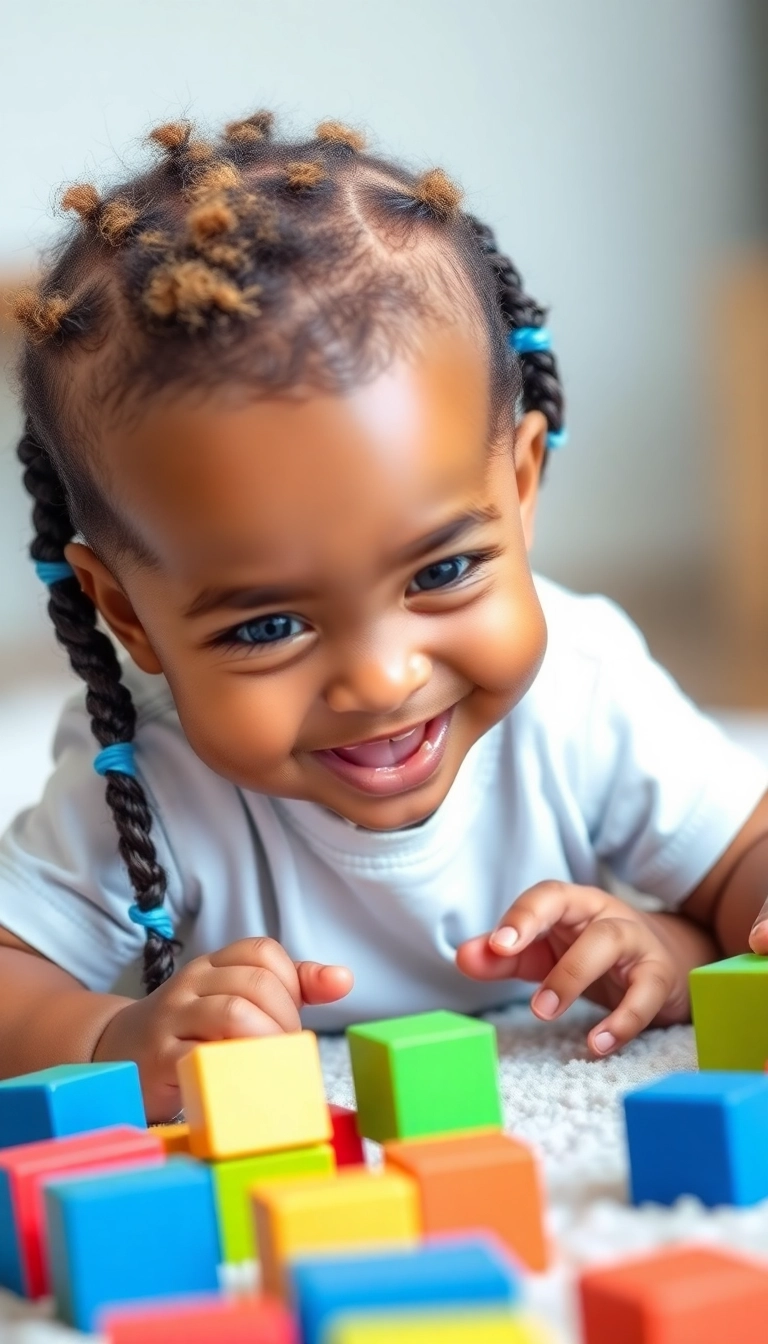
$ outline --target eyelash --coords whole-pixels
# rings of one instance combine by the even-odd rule
[[[253,618],[223,632],[210,641],[212,646],[253,654],[261,650],[272,648],[288,643],[291,636],[266,642],[261,644],[237,638],[239,632],[247,626],[272,619],[284,618],[297,621],[301,619],[286,612],[272,612]],[[430,569],[453,561],[466,560],[470,562],[466,570],[454,581],[433,589],[421,590],[421,592],[436,593],[456,590],[468,576],[477,574],[483,567],[501,554],[501,548],[495,548],[481,552],[460,553],[435,561],[419,570],[414,578]]]

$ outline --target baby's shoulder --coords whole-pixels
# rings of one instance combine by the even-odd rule
[[[534,581],[547,625],[548,640],[544,666],[590,664],[596,667],[626,659],[648,658],[648,652],[644,638],[627,614],[612,600],[600,594],[584,594],[573,592],[543,576],[535,575]]]

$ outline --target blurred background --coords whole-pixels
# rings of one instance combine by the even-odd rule
[[[247,0],[133,0],[129,7],[110,0],[30,0],[4,8],[0,52],[0,289],[33,274],[38,253],[59,227],[50,210],[59,184],[85,177],[104,185],[143,157],[142,136],[154,123],[183,114],[211,126],[266,105],[299,133],[332,116],[362,127],[385,149],[419,167],[441,164],[465,187],[469,208],[494,226],[533,294],[547,305],[569,400],[570,444],[552,465],[543,495],[534,560],[539,570],[577,589],[608,592],[639,621],[653,649],[690,693],[764,750],[768,723],[768,304],[768,5],[759,0],[467,0]],[[12,386],[13,336],[6,322],[0,334],[6,379],[0,399],[0,815],[36,791],[45,768],[51,721],[70,682],[45,617],[44,598],[26,557],[28,510],[13,452],[21,424]]]

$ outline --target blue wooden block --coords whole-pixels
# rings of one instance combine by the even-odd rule
[[[341,1311],[463,1304],[508,1305],[519,1297],[519,1276],[497,1244],[480,1236],[429,1242],[411,1250],[371,1255],[331,1256],[297,1260],[290,1268],[295,1305],[299,1314],[303,1344],[320,1344],[334,1316]]]
[[[211,1174],[206,1166],[192,1158],[177,1157],[163,1164],[53,1181],[44,1187],[52,1284],[59,1319],[83,1331],[97,1330],[100,1311],[109,1305],[217,1292],[220,1248]]]
[[[624,1104],[629,1149],[631,1199],[636,1204],[647,1201],[670,1204],[683,1195],[694,1195],[707,1205],[750,1205],[768,1197],[768,1077],[752,1072],[707,1072],[674,1074],[625,1095]]]
[[[137,1065],[133,1061],[57,1066],[0,1082],[0,1148],[70,1135],[125,1124],[146,1128],[146,1120]]]

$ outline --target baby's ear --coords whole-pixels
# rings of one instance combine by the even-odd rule
[[[526,413],[515,429],[514,460],[522,523],[527,549],[531,549],[534,538],[536,510],[541,472],[546,451],[547,421],[542,412],[535,410]]]
[[[73,569],[82,589],[94,604],[107,625],[140,669],[148,673],[157,674],[162,673],[162,667],[153,650],[142,625],[122,587],[102,562],[88,546],[78,542],[71,542],[65,549],[66,559]]]

